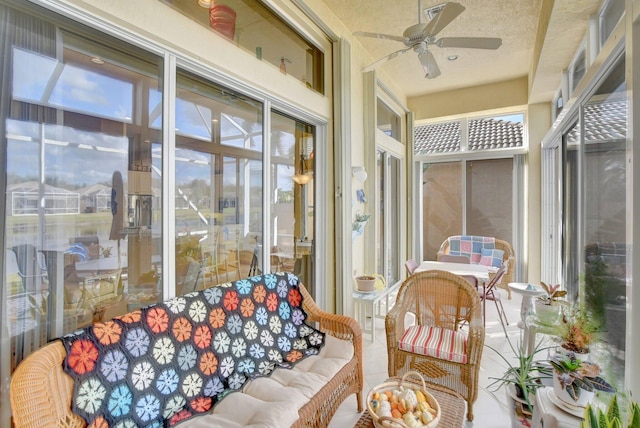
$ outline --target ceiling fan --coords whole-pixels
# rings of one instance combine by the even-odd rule
[[[392,40],[402,42],[406,47],[390,54],[364,68],[362,72],[367,72],[392,59],[410,50],[416,51],[418,58],[425,72],[425,77],[431,79],[441,75],[440,70],[429,47],[434,46],[445,48],[449,47],[458,48],[489,49],[498,49],[502,43],[501,38],[469,37],[444,37],[436,40],[436,35],[465,10],[464,6],[455,2],[448,2],[441,5],[426,9],[422,9],[420,0],[419,13],[421,18],[423,12],[431,19],[425,23],[420,22],[407,28],[401,36],[359,31],[353,35]]]

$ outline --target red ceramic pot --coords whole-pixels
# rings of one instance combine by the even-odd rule
[[[210,26],[225,37],[231,40],[233,40],[235,33],[236,11],[227,5],[219,5],[212,2],[209,10]]]

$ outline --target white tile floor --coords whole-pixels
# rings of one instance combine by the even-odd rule
[[[506,368],[504,361],[492,350],[485,346],[483,353],[480,375],[480,388],[477,400],[474,405],[474,422],[465,422],[464,428],[507,428],[512,426],[507,408],[504,389],[492,392],[487,388],[492,381],[490,377],[501,376]],[[369,335],[363,335],[363,352],[365,384],[363,391],[363,401],[371,387],[383,382],[388,376],[387,367],[386,338],[383,319],[376,319],[376,342],[372,344]],[[488,300],[487,305],[487,319],[485,345],[489,345],[499,351],[508,358],[513,355],[500,324],[494,303]],[[516,323],[520,318],[520,296],[514,293],[511,300],[507,299],[506,292],[502,292],[502,299],[508,321],[507,332],[513,344],[517,345],[521,333]],[[340,406],[330,424],[328,428],[342,428],[353,427],[362,414],[357,412],[356,400],[354,394]]]

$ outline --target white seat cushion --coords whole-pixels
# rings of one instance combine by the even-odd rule
[[[404,333],[399,341],[399,349],[409,352],[432,357],[463,364],[467,363],[467,336],[463,333],[437,327],[415,325],[408,328]]]
[[[354,354],[353,343],[325,335],[325,344],[318,355],[305,358],[297,363],[292,369],[278,368],[268,377],[260,377],[247,382],[242,391],[231,393],[215,405],[211,413],[190,419],[179,425],[181,428],[188,427],[200,428],[218,426],[228,428],[289,427],[298,420],[298,410],[303,406],[350,361]]]

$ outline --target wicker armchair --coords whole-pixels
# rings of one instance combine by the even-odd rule
[[[388,374],[392,377],[413,369],[419,372],[429,381],[444,386],[461,394],[468,403],[467,420],[473,420],[473,404],[477,398],[479,371],[484,342],[485,331],[483,325],[481,302],[477,291],[470,283],[458,276],[445,271],[432,270],[417,273],[406,279],[399,289],[395,305],[388,313],[385,320],[388,354]],[[415,324],[410,325],[406,322],[411,318],[415,318]]]
[[[499,288],[503,288],[507,293],[508,299],[511,299],[511,291],[508,286],[508,283],[515,282],[515,277],[514,273],[515,265],[515,254],[512,246],[508,242],[495,238],[495,248],[504,251],[503,260],[504,262],[508,262],[509,269],[505,274],[502,280],[498,285]],[[440,260],[441,256],[449,253],[449,240],[445,239],[441,246],[437,254],[436,260]],[[490,274],[490,278],[491,280],[494,274]]]

